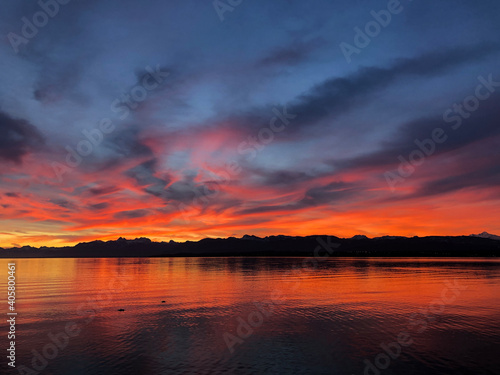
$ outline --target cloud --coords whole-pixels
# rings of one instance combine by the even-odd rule
[[[349,183],[335,181],[325,185],[311,188],[306,192],[305,197],[297,204],[300,206],[315,207],[324,204],[330,204],[334,202],[344,201],[360,191],[360,187]]]
[[[324,40],[320,38],[314,38],[314,39],[307,41],[298,40],[285,47],[276,48],[269,53],[263,58],[257,62],[257,66],[289,66],[298,64],[307,58],[311,52],[326,44]]]
[[[67,210],[72,210],[76,209],[76,207],[74,203],[68,201],[68,200],[58,198],[56,199],[50,199],[49,202],[62,208],[69,209]]]
[[[313,177],[307,173],[298,171],[281,170],[272,172],[264,177],[263,185],[268,186],[288,186],[292,185],[309,180]]]
[[[173,201],[178,203],[191,204],[207,203],[211,201],[211,195],[216,194],[213,189],[214,185],[207,181],[196,182],[196,177],[198,176],[198,172],[194,171],[185,171],[182,179],[173,183],[167,188],[162,196],[168,202]]]
[[[500,136],[485,139],[471,144],[444,155],[448,161],[446,167],[441,167],[436,160],[436,174],[427,176],[427,180],[420,184],[414,193],[409,196],[409,198],[415,198],[435,196],[454,192],[465,189],[473,189],[493,192],[500,198]]]
[[[137,126],[131,126],[115,132],[105,139],[104,144],[107,148],[111,149],[117,155],[121,157],[131,158],[132,159],[140,157],[149,157],[153,154],[151,149],[141,141],[140,136],[141,129]]]
[[[479,60],[500,50],[497,44],[481,44],[476,45],[429,52],[413,58],[399,58],[391,65],[387,67],[369,67],[361,68],[356,72],[348,76],[339,78],[332,78],[318,85],[299,97],[289,105],[289,112],[296,114],[300,120],[296,122],[302,127],[312,125],[325,118],[342,114],[362,104],[360,100],[367,101],[369,96],[380,91],[403,77],[414,77],[427,78],[448,73],[452,69],[464,64]]]
[[[347,76],[329,78],[298,95],[286,104],[286,112],[296,116],[276,140],[282,142],[301,140],[308,136],[307,132],[313,127],[317,127],[325,131],[333,129],[337,126],[344,126],[340,122],[336,123],[332,120],[341,115],[352,112],[369,103],[383,90],[405,78],[413,78],[426,79],[443,76],[455,69],[474,62],[479,61],[500,51],[499,44],[485,43],[432,51],[410,58],[399,58],[394,60],[386,66],[380,66],[362,67]],[[247,135],[269,126],[271,120],[275,115],[272,110],[276,108],[276,104],[268,104],[218,115],[203,125],[211,126],[214,130],[218,128],[222,129],[231,124],[231,129]],[[311,131],[309,136],[316,136]]]
[[[101,202],[103,203],[93,204],[89,205],[89,209],[97,211],[103,210],[111,206],[110,205],[110,204],[106,202]]]
[[[361,191],[361,186],[340,181],[335,181],[327,184],[315,186],[306,190],[302,198],[298,200],[290,202],[286,204],[276,205],[268,205],[258,206],[241,210],[237,213],[240,215],[259,214],[275,212],[291,212],[308,208],[324,206],[325,205],[331,205],[338,202],[345,204],[347,199],[350,199]]]
[[[169,182],[168,175],[163,179],[155,176],[158,160],[154,158],[146,161],[126,171],[125,174],[128,177],[134,179],[137,185],[141,186],[146,193],[158,196],[162,195],[165,187]]]
[[[6,161],[21,163],[23,156],[29,153],[41,150],[45,141],[43,137],[36,127],[24,120],[12,118],[3,112],[0,112],[0,159]]]
[[[119,188],[111,186],[105,186],[107,187],[91,188],[88,190],[92,195],[97,196],[106,195],[119,191]]]
[[[431,138],[434,129],[440,128],[444,130],[447,137],[445,142],[437,145],[433,157],[465,146],[500,134],[500,128],[498,124],[498,107],[500,103],[500,93],[494,93],[488,100],[481,102],[480,107],[477,111],[471,114],[470,118],[464,120],[462,125],[458,130],[453,130],[450,123],[445,122],[442,115],[434,117],[419,119],[403,125],[397,131],[392,138],[383,142],[379,150],[350,159],[342,160],[335,159],[328,162],[339,170],[345,170],[361,168],[397,167],[399,163],[398,156],[402,156],[407,159],[411,152],[418,149],[415,141]]]
[[[427,182],[422,186],[420,186],[416,192],[408,198],[435,196],[453,192],[472,187],[488,188],[492,187],[498,189],[500,186],[500,166],[496,165],[483,168],[478,170],[446,177]],[[500,197],[500,190],[497,195]]]
[[[136,210],[124,211],[114,214],[114,218],[117,219],[133,219],[142,218],[149,215],[150,214],[149,210],[143,209],[138,209]]]

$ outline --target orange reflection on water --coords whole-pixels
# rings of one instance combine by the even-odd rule
[[[455,268],[461,264],[457,261],[428,259],[411,260],[363,259],[332,259],[320,263],[317,269],[302,269],[302,259],[288,258],[282,266],[280,258],[148,258],[144,259],[112,258],[95,259],[29,259],[17,260],[18,303],[28,310],[46,310],[55,303],[76,303],[84,296],[112,292],[117,308],[122,300],[127,308],[143,308],[164,300],[171,305],[190,307],[228,307],[254,300],[264,300],[278,291],[286,303],[322,305],[341,303],[359,304],[361,308],[372,309],[379,305],[410,306],[428,303],[440,296],[447,283],[453,283],[454,278],[471,275]],[[500,308],[498,285],[486,278],[494,262],[472,260],[479,263],[473,277],[461,280],[468,286],[461,303],[473,305],[480,305],[486,302],[493,308]]]
[[[229,371],[225,364],[245,360],[257,361],[267,368],[273,364],[275,357],[263,358],[277,350],[276,342],[290,350],[311,350],[308,356],[322,355],[315,360],[331,367],[330,361],[343,364],[346,373],[359,372],[357,367],[365,357],[378,353],[380,343],[392,341],[401,332],[409,329],[412,315],[432,312],[425,331],[411,333],[415,335],[414,357],[420,355],[427,361],[434,356],[437,362],[450,355],[449,351],[454,350],[449,337],[466,337],[471,344],[486,343],[494,347],[500,324],[500,261],[477,259],[361,259],[335,258],[319,261],[316,268],[303,268],[304,258],[236,258],[171,258],[23,259],[17,260],[19,328],[19,356],[29,362],[32,348],[41,349],[47,342],[49,333],[63,332],[68,321],[77,324],[81,332],[72,341],[61,357],[61,364],[78,361],[82,356],[92,358],[90,365],[100,369],[113,363],[123,366],[135,361],[148,362],[155,372],[168,371],[179,366],[189,372],[193,363],[212,370]],[[242,324],[260,315],[261,322],[251,330],[251,335],[237,344],[234,353],[229,352],[225,334],[237,335]],[[289,362],[299,358],[286,351],[282,353]],[[444,295],[456,297],[437,305]],[[496,357],[487,357],[484,363],[488,366]],[[460,285],[455,296],[451,285]],[[0,266],[6,268],[8,260],[2,260]]]

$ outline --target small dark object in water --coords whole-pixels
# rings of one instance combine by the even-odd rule
[[[167,301],[162,301],[162,303],[165,303]]]
[[[120,309],[117,311],[125,311],[125,309]]]

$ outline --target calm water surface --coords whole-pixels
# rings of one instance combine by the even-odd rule
[[[123,374],[487,374],[500,374],[500,261],[481,259],[331,259],[322,261],[316,269],[303,269],[301,258],[174,258],[122,259],[17,259],[17,365],[32,369],[37,366],[42,374],[66,375]],[[5,354],[7,326],[2,322],[2,348]],[[1,373],[19,373],[8,369],[4,358]],[[7,279],[5,270],[0,285],[4,291]],[[0,260],[1,269],[7,270],[8,260]],[[59,343],[56,354],[53,340]],[[67,338],[65,331],[74,335]]]

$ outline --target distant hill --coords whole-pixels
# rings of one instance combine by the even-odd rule
[[[0,248],[0,258],[55,258],[106,257],[165,257],[244,256],[314,256],[315,254],[333,256],[368,257],[500,257],[500,242],[498,236],[486,237],[482,234],[478,235],[452,237],[446,236],[418,237],[393,237],[387,236],[370,239],[362,235],[347,239],[327,235],[299,237],[278,235],[261,238],[256,236],[246,235],[241,238],[213,239],[205,239],[195,242],[189,241],[181,243],[175,242],[154,242],[146,238],[128,240],[123,238],[113,241],[96,241],[79,244],[73,247],[52,248],[48,247],[35,248],[30,246],[20,248],[4,249]]]
[[[500,236],[495,235],[487,233],[488,232],[484,232],[476,235],[474,234],[469,235],[472,237],[475,237],[491,239],[500,241]]]

